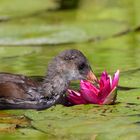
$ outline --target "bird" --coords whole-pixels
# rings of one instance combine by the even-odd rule
[[[37,81],[27,76],[26,76],[19,74],[15,74],[3,72],[0,72],[0,109],[32,109],[41,110],[46,109],[54,105],[59,104],[64,104],[67,102],[66,97],[66,93],[68,88],[71,81],[75,80],[79,80],[86,79],[90,81],[96,81],[97,79],[93,72],[89,63],[86,57],[81,51],[74,49],[68,49],[70,50],[65,50],[61,52],[49,62],[46,74],[43,78],[42,82]]]

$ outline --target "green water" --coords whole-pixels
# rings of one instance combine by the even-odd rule
[[[93,0],[81,0],[79,8],[74,10],[60,11],[47,11],[46,9],[54,8],[56,5],[53,1],[39,0],[25,0],[24,2],[20,0],[0,0],[0,71],[23,74],[31,76],[34,75],[44,75],[49,61],[53,57],[63,50],[73,48],[81,50],[88,58],[94,72],[99,76],[102,71],[106,69],[109,73],[113,74],[118,69],[120,69],[121,73],[119,85],[123,87],[136,88],[128,90],[118,90],[118,95],[117,104],[113,105],[100,106],[96,105],[84,105],[69,107],[65,107],[58,105],[47,110],[42,111],[26,110],[12,110],[0,111],[0,139],[10,140],[13,139],[26,139],[28,138],[36,140],[40,139],[69,140],[140,140],[140,60],[140,38],[139,31],[135,32],[131,32],[115,37],[113,36],[129,29],[130,30],[139,27],[140,19],[139,9],[140,5],[139,0],[119,0],[115,1],[111,0],[105,0],[101,1]]]

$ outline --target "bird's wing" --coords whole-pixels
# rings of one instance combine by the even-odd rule
[[[12,102],[25,101],[32,101],[36,100],[35,101],[39,100],[42,96],[38,91],[39,89],[39,85],[40,87],[39,83],[38,83],[27,77],[21,75],[17,75],[6,73],[0,73],[0,99],[3,100]]]
[[[57,95],[52,97],[46,97],[42,96],[42,93],[38,90],[40,90],[39,88],[41,87],[40,82],[35,81],[31,78],[20,75],[15,75],[7,73],[0,73],[0,109],[35,109],[40,110],[48,108],[57,103],[58,100],[59,102],[60,96],[61,95]]]

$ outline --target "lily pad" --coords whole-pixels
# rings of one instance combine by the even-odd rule
[[[34,16],[29,16],[18,19],[8,21],[1,24],[0,35],[0,45],[49,45],[66,44],[82,42],[87,42],[90,40],[95,40],[107,38],[113,36],[113,35],[134,27],[129,24],[129,19],[125,19],[128,8],[126,7],[127,3],[123,2],[117,3],[116,2],[112,3],[113,7],[106,5],[106,2],[101,3],[103,4],[93,2],[89,2],[89,5],[83,6],[87,1],[83,1],[80,8],[76,11],[58,12],[47,12],[45,11],[38,15]],[[49,6],[48,2],[35,0],[35,2],[29,1],[27,2],[29,3],[27,7],[21,8],[21,3],[15,0],[16,7],[9,8],[10,14],[16,13],[20,14],[22,12],[16,12],[23,10],[29,14],[37,9]],[[3,7],[4,12],[5,7],[9,7],[11,2],[7,1],[2,3],[1,7]],[[120,17],[123,17],[124,21],[120,21]],[[118,12],[116,17],[116,13],[114,10]],[[90,4],[92,7],[88,8]],[[101,13],[98,11],[102,9]],[[102,15],[106,13],[106,16]],[[29,7],[32,5],[32,8]],[[110,12],[111,14],[107,14]],[[43,3],[43,5],[40,4]],[[8,12],[8,10],[5,11]],[[113,19],[112,17],[113,14]]]
[[[50,2],[45,1],[47,0],[27,0],[27,1],[25,0],[24,2],[20,0],[21,1],[17,0],[12,0],[14,1],[6,0],[2,0],[0,3],[0,15],[1,19],[4,19],[11,18],[19,16],[23,16],[33,13],[37,11],[39,11],[43,9],[46,9],[48,4],[49,3],[50,5]]]

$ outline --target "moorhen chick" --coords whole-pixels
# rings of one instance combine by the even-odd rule
[[[59,103],[62,105],[65,99],[67,89],[71,80],[75,80],[86,79],[94,81],[96,80],[96,78],[92,72],[91,68],[85,56],[78,50],[72,49],[70,50],[66,50],[60,53],[59,55],[52,59],[52,60],[49,64],[48,68],[47,73],[42,82],[38,82],[28,77],[21,75],[6,73],[0,73],[0,109],[35,109],[39,110],[47,108]]]

